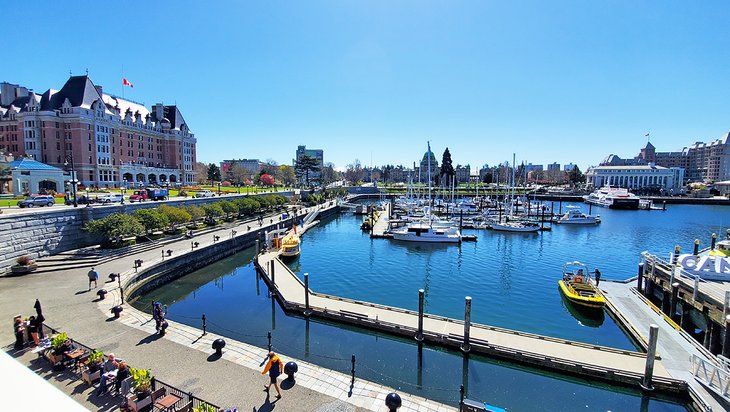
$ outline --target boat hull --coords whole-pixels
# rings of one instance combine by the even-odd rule
[[[571,302],[584,308],[593,309],[602,309],[605,305],[605,299],[595,286],[591,285],[583,285],[587,287],[585,290],[589,290],[593,292],[593,296],[584,296],[576,292],[576,290],[567,282],[560,280],[558,283],[561,291],[566,298]]]
[[[639,199],[612,199],[611,203],[608,206],[609,208],[614,209],[635,210],[639,210]]]
[[[522,227],[506,225],[498,224],[493,223],[491,226],[493,230],[499,231],[510,232],[531,233],[535,233],[539,231],[539,227]]]
[[[394,233],[393,236],[393,240],[402,241],[414,242],[429,243],[458,243],[461,241],[460,237],[436,236],[432,237],[428,236],[414,236],[407,234],[406,235]]]

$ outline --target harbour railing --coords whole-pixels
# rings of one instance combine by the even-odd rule
[[[690,359],[691,363],[691,371],[694,377],[715,393],[720,396],[726,401],[730,402],[730,373],[725,369],[703,359],[696,355],[692,355]]]

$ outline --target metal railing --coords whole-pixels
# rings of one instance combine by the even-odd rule
[[[691,363],[691,371],[694,377],[702,383],[708,388],[727,401],[730,401],[730,372],[712,363],[707,361],[696,355],[692,355],[690,359]]]

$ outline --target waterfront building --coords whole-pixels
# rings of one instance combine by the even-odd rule
[[[686,182],[696,182],[707,181],[712,182],[730,179],[730,133],[727,133],[720,138],[707,143],[697,142],[678,151],[670,152],[657,152],[655,147],[649,141],[634,159],[623,159],[613,154],[609,155],[601,162],[600,166],[626,166],[654,164],[668,168],[684,168]]]
[[[10,173],[7,190],[15,196],[21,196],[33,194],[57,192],[63,193],[66,188],[70,188],[69,183],[71,180],[71,172],[66,172],[62,169],[39,162],[31,158],[19,158],[8,163]]]
[[[174,185],[195,183],[196,141],[177,106],[158,103],[148,108],[141,104],[106,93],[100,85],[95,85],[88,75],[70,77],[60,90],[49,89],[40,95],[27,88],[5,82],[0,84],[0,149],[21,156],[28,157],[61,169],[65,163],[72,163],[80,183],[87,186],[110,187],[169,183]]]
[[[651,164],[649,165],[643,165],[619,166],[611,165],[592,167],[586,172],[586,180],[589,188],[599,188],[607,185],[638,190],[654,190],[677,193],[682,190],[684,178],[684,168],[668,168]]]
[[[433,183],[437,177],[440,173],[440,170],[438,166],[438,163],[434,154],[429,148],[424,154],[422,159],[419,164],[420,180],[421,182],[425,183],[428,181],[429,171],[429,164],[430,166],[430,170],[431,182]],[[418,176],[414,177],[414,182],[418,181]]]
[[[297,147],[295,159],[293,162],[293,166],[296,166],[296,162],[303,156],[306,155],[313,158],[317,160],[318,164],[319,171],[311,172],[309,174],[309,181],[318,181],[321,177],[321,171],[324,166],[323,153],[323,149],[306,149],[306,145],[300,145]],[[300,179],[300,183],[304,184],[305,177],[301,175]]]
[[[560,171],[560,164],[559,164],[555,162],[551,164],[548,164],[547,167],[547,171],[550,172],[556,172]]]
[[[543,171],[544,169],[543,165],[542,164],[534,165],[532,163],[528,163],[528,164],[524,166],[525,172],[529,174],[530,172],[537,171]]]
[[[233,159],[229,160],[223,160],[220,164],[221,173],[223,174],[227,173],[234,164],[240,165],[245,171],[251,174],[257,174],[261,169],[261,167],[265,164],[258,159]]]
[[[470,178],[471,172],[470,165],[460,166],[462,165],[458,165],[454,168],[456,184],[464,183],[468,183]]]

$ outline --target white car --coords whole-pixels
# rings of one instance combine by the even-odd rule
[[[119,194],[110,194],[103,196],[98,199],[99,202],[104,204],[113,203],[121,203],[123,199],[123,195]]]
[[[215,195],[212,191],[208,190],[202,190],[204,191],[197,192],[195,195],[196,198],[201,198],[214,197]]]

